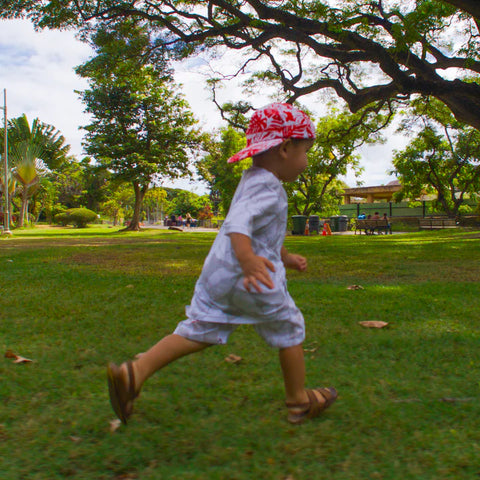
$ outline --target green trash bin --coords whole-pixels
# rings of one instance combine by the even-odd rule
[[[292,221],[293,225],[292,232],[293,235],[302,235],[304,234],[306,225],[307,217],[303,215],[295,215],[293,216],[292,217]]]
[[[338,217],[338,230],[336,231],[343,232],[344,232],[348,230],[348,216],[344,215],[342,215]]]
[[[330,219],[330,227],[332,232],[338,232],[339,230],[339,216],[331,216]]]
[[[319,233],[320,225],[319,216],[317,215],[310,215],[309,218],[309,230],[311,235],[313,231],[316,231],[317,235]]]

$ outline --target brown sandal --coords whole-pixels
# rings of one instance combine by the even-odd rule
[[[311,390],[305,390],[309,399],[309,402],[300,404],[286,403],[287,408],[289,409],[302,410],[299,412],[289,412],[287,419],[289,423],[296,424],[301,424],[306,420],[316,417],[335,402],[338,395],[336,390],[332,387],[326,388],[318,388]],[[314,392],[319,393],[323,398],[325,402],[320,402]]]
[[[133,412],[133,401],[138,397],[139,392],[135,391],[135,380],[132,362],[128,361],[126,363],[128,379],[128,387],[120,367],[113,363],[109,363],[107,369],[107,373],[110,401],[113,409],[118,418],[125,424]]]

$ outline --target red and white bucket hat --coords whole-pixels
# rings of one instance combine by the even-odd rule
[[[229,159],[227,163],[233,163],[252,156],[265,152],[270,149],[281,144],[284,140],[289,138],[308,139],[315,139],[315,126],[307,114],[287,103],[273,103],[255,111],[251,118],[249,126],[246,132],[247,142],[247,146]]]

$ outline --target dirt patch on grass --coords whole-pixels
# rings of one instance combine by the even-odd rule
[[[59,247],[88,247],[126,245],[134,245],[171,244],[176,243],[176,239],[140,238],[131,237],[127,238],[102,238],[97,236],[90,238],[47,238],[43,237],[39,238],[25,238],[10,239],[2,245],[2,249],[23,248],[51,248],[52,246]]]
[[[111,272],[118,272],[131,274],[154,275],[158,276],[179,275],[198,275],[202,267],[198,262],[183,258],[174,258],[170,255],[151,254],[145,250],[136,248],[136,249],[111,252],[107,250],[100,252],[87,252],[77,253],[59,260],[60,263],[78,267],[88,267],[98,270],[105,270]]]

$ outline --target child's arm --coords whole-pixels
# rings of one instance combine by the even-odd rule
[[[296,269],[297,270],[302,271],[306,270],[307,266],[307,259],[301,255],[289,253],[283,245],[282,247],[281,254],[281,258],[286,268]]]
[[[243,282],[245,289],[250,292],[250,287],[253,286],[258,292],[262,292],[258,282],[259,281],[267,287],[272,289],[275,287],[268,271],[275,271],[274,265],[266,258],[255,255],[251,245],[251,238],[245,235],[238,233],[230,233],[229,235],[234,252],[245,275]]]

